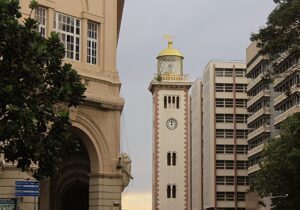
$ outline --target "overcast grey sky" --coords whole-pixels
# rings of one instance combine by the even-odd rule
[[[167,41],[162,37],[167,34],[175,36],[173,47],[179,49],[184,56],[184,73],[189,74],[190,81],[194,81],[198,77],[202,75],[202,70],[210,59],[235,60],[245,60],[245,49],[250,43],[249,37],[251,33],[256,31],[265,24],[268,15],[274,7],[273,0],[173,0],[126,0],[124,10],[118,48],[118,68],[122,85],[121,93],[125,100],[125,106],[122,118],[122,149],[132,157],[132,171],[134,178],[127,190],[125,195],[147,193],[151,193],[152,159],[152,97],[147,88],[156,71],[156,57],[161,50],[167,47]],[[150,209],[152,207],[148,206],[143,209]],[[135,207],[139,210],[142,208]]]

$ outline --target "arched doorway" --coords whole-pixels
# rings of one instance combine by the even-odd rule
[[[67,187],[66,188],[62,194],[62,200],[61,209],[64,210],[88,210],[88,204],[89,200],[88,193],[89,192],[88,183],[83,182],[79,180],[74,180],[76,181],[72,183]]]
[[[83,143],[84,139],[80,136],[76,135],[76,132],[72,132],[73,134],[73,138],[76,138],[79,142],[79,151],[73,152],[68,154],[64,157],[61,165],[60,166],[59,171],[55,177],[51,179],[50,188],[50,209],[57,210],[89,210],[89,185],[90,163],[89,155],[87,149]]]

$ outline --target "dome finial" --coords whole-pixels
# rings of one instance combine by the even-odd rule
[[[164,38],[167,39],[168,39],[168,48],[172,48],[172,42],[173,44],[172,39],[173,38],[175,38],[175,36],[168,35],[164,35]]]

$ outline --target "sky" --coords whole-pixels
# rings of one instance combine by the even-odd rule
[[[189,75],[189,80],[193,82],[202,75],[202,71],[207,63],[212,59],[231,60],[245,60],[246,50],[250,43],[249,35],[265,25],[268,15],[274,7],[273,0],[144,0],[125,0],[122,23],[118,45],[117,66],[122,84],[121,94],[125,99],[125,106],[121,117],[122,121],[121,130],[121,149],[130,155],[132,162],[132,174],[134,178],[123,192],[122,210],[151,210],[152,172],[152,95],[147,89],[156,72],[156,57],[162,49],[167,48],[167,40],[163,38],[164,34],[174,36],[173,47],[179,49],[184,57],[184,73]]]

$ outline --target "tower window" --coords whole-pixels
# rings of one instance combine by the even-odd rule
[[[168,152],[167,155],[167,164],[168,166],[172,165],[175,166],[176,164],[176,160],[177,156],[176,152]]]
[[[177,192],[176,185],[175,184],[168,184],[167,187],[167,198],[176,198],[177,193],[176,190]]]
[[[180,97],[178,96],[164,96],[164,108],[167,109],[179,109],[180,107]]]
[[[167,153],[167,165],[171,165],[171,153],[169,153],[171,152]]]
[[[168,185],[167,188],[167,198],[171,198],[171,185]]]

